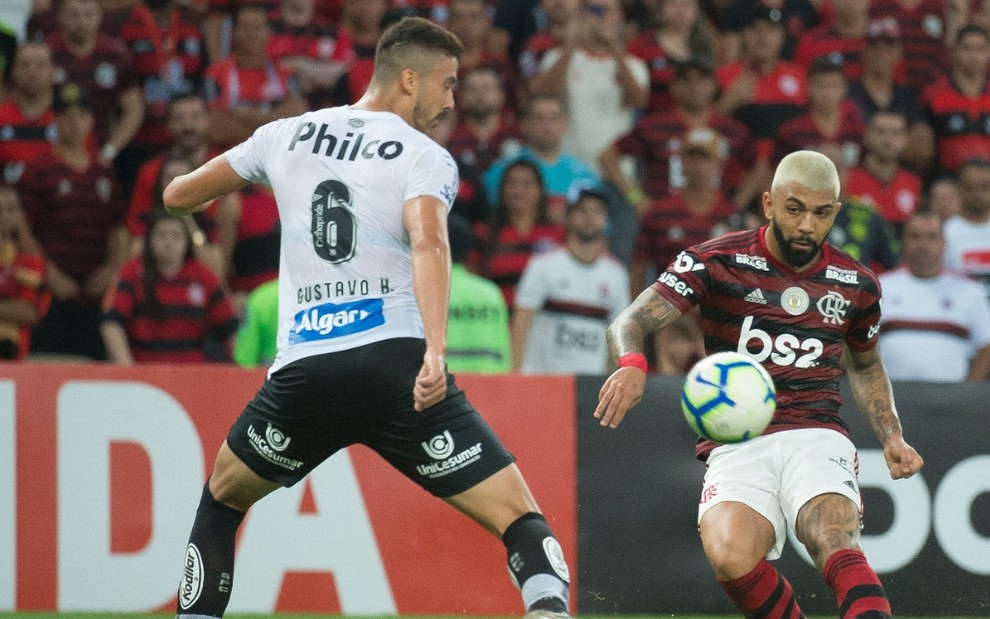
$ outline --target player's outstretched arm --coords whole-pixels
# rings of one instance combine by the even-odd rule
[[[661,329],[676,320],[681,314],[678,309],[651,288],[647,288],[610,325],[606,334],[610,357],[610,366],[625,365],[619,362],[624,359],[641,359],[642,367],[635,364],[616,369],[606,380],[599,393],[599,403],[594,414],[602,427],[616,428],[627,412],[641,400],[645,386],[646,376],[645,359],[642,354],[645,336]]]
[[[914,449],[903,440],[901,425],[895,410],[891,385],[877,347],[863,352],[855,352],[847,348],[847,370],[855,401],[868,420],[883,447],[885,459],[893,479],[909,478],[923,466],[923,459]]]
[[[216,198],[240,189],[250,183],[238,175],[228,163],[225,155],[219,155],[188,174],[178,176],[170,182],[163,192],[164,204],[169,213],[175,216],[184,216],[203,210]]]
[[[421,196],[407,201],[404,208],[404,224],[409,236],[412,256],[412,271],[413,287],[422,318],[427,348],[424,358],[424,363],[416,380],[413,393],[416,411],[421,411],[441,401],[446,393],[446,372],[444,362],[447,343],[447,325],[451,272],[451,263],[446,223],[447,207],[438,199],[431,196]]]

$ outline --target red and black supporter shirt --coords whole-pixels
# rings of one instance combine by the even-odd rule
[[[17,244],[4,240],[0,245],[0,301],[20,300],[26,301],[36,308],[39,304],[39,290],[42,283],[44,271],[44,263],[41,256],[18,251]],[[0,359],[22,359],[28,354],[30,339],[31,327],[10,322],[0,321]]]
[[[861,113],[853,102],[846,100],[842,105],[840,123],[834,135],[825,135],[810,113],[803,114],[792,119],[780,127],[777,138],[774,161],[778,162],[789,153],[806,149],[817,150],[826,145],[836,145],[840,147],[843,161],[848,168],[859,163],[865,128]]]
[[[49,151],[57,133],[54,123],[54,115],[50,109],[36,119],[27,118],[13,100],[0,105],[0,168],[3,183],[12,185],[18,182],[28,162]]]
[[[788,62],[779,62],[769,74],[759,76],[753,101],[741,106],[734,111],[733,117],[745,125],[757,142],[757,154],[762,157],[770,158],[773,153],[773,139],[781,125],[804,111],[806,103],[806,72],[804,68]],[[748,68],[741,62],[722,66],[716,70],[716,78],[720,88],[724,92]]]
[[[628,53],[643,60],[649,69],[650,87],[650,96],[647,109],[651,112],[659,112],[669,110],[673,104],[673,100],[669,90],[670,84],[673,80],[677,64],[677,59],[671,57],[660,44],[657,38],[658,33],[657,29],[650,29],[633,38],[628,45]]]
[[[893,17],[899,24],[905,82],[919,93],[946,70],[949,64],[947,48],[945,44],[945,19],[946,3],[942,0],[921,0],[913,7],[907,7],[902,0],[871,0],[870,5],[870,19]]]
[[[921,199],[922,185],[920,177],[902,168],[898,170],[889,182],[883,182],[864,167],[858,166],[850,171],[845,188],[845,193],[858,199],[872,207],[889,223],[902,223],[917,209]]]
[[[447,148],[451,155],[481,170],[487,170],[491,165],[505,154],[502,147],[514,143],[517,148],[522,141],[522,136],[518,127],[506,121],[504,117],[500,119],[500,125],[492,137],[486,141],[482,141],[470,128],[465,122],[459,123],[452,133],[448,141]]]
[[[88,56],[79,57],[69,51],[62,33],[56,31],[46,39],[52,51],[56,69],[55,76],[57,84],[74,83],[88,94],[94,115],[94,135],[97,144],[102,145],[107,141],[112,123],[119,111],[118,101],[121,94],[133,88],[139,87],[139,76],[135,69],[131,55],[122,42],[98,33],[94,49]]]
[[[207,362],[205,342],[209,336],[221,341],[225,340],[236,331],[237,323],[232,307],[219,282],[210,269],[196,260],[188,260],[176,276],[169,278],[159,276],[155,291],[156,297],[163,309],[160,317],[152,316],[144,309],[147,298],[143,277],[143,267],[141,258],[135,258],[124,264],[119,271],[116,286],[111,288],[104,302],[104,319],[120,323],[126,333],[133,357],[138,362]]]
[[[537,253],[551,249],[563,243],[565,235],[564,227],[548,224],[538,224],[532,227],[528,233],[522,234],[513,226],[505,226],[494,241],[495,247],[490,249],[490,260],[485,265],[483,252],[487,250],[489,234],[487,224],[478,224],[475,231],[476,237],[481,240],[482,250],[474,252],[469,258],[476,270],[499,286],[509,308],[513,307],[516,287],[531,256]]]
[[[830,55],[841,62],[845,76],[849,80],[858,79],[863,73],[862,54],[866,44],[866,32],[862,37],[848,38],[841,36],[829,22],[811,30],[803,35],[798,44],[793,58],[794,62],[806,68],[810,66],[815,59],[821,56]]]
[[[101,164],[94,158],[87,169],[81,171],[73,168],[54,156],[43,156],[29,163],[19,184],[18,189],[31,230],[40,244],[47,259],[76,281],[82,282],[105,263],[109,248],[110,231],[124,224],[125,210],[120,188],[112,169]]]
[[[881,306],[881,289],[875,274],[844,252],[824,244],[819,262],[799,274],[771,256],[765,242],[766,227],[728,234],[682,252],[651,287],[683,313],[700,306],[700,324],[707,354],[723,351],[746,352],[764,365],[776,384],[777,408],[772,421],[764,433],[807,427],[825,427],[847,434],[846,426],[839,416],[841,361],[844,344],[859,353],[877,346]],[[699,440],[695,453],[703,460],[717,443]]]
[[[692,127],[679,111],[673,110],[649,114],[638,121],[632,130],[617,140],[614,145],[620,153],[636,158],[642,166],[642,186],[647,195],[654,199],[662,199],[683,187],[682,156],[683,137]],[[756,150],[749,129],[737,120],[712,113],[705,126],[721,134],[728,144],[728,153],[721,180],[721,188],[731,195],[740,186],[756,156]]]
[[[277,203],[269,188],[251,184],[239,191],[242,209],[237,232],[237,241],[232,259],[232,271],[228,277],[231,290],[248,293],[261,284],[276,278],[278,274],[280,249],[280,228]]]
[[[977,97],[970,97],[960,91],[951,78],[944,77],[928,88],[923,96],[924,106],[928,121],[934,130],[937,142],[936,150],[938,158],[938,166],[944,170],[954,170],[968,159],[974,157],[990,158],[990,91],[985,82],[983,91]]]
[[[678,253],[687,248],[717,237],[731,230],[731,220],[737,215],[737,211],[732,203],[728,201],[722,193],[718,192],[715,198],[713,207],[709,212],[702,214],[692,212],[689,208],[683,194],[676,194],[656,202],[649,212],[644,215],[635,242],[634,259],[654,266],[658,272],[663,269],[675,259]]]

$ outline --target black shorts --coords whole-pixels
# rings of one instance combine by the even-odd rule
[[[282,367],[271,375],[232,426],[226,440],[231,449],[257,475],[285,486],[292,486],[337,451],[355,443],[368,446],[406,476],[435,496],[446,497],[464,492],[515,461],[506,448],[449,375],[446,399],[422,412],[414,411],[413,385],[421,366],[426,343],[421,339],[401,338],[378,342],[353,349],[308,357]]]

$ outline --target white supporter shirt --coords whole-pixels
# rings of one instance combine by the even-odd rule
[[[990,343],[990,306],[979,284],[961,275],[945,271],[933,278],[921,279],[902,268],[879,276],[883,292],[883,311],[880,323],[880,354],[891,379],[951,382],[964,381],[968,373],[970,362],[976,351]]]
[[[945,247],[944,265],[950,270],[969,275],[983,284],[985,296],[990,300],[990,221],[982,223],[972,223],[957,215],[948,219],[944,225]]]
[[[622,87],[617,83],[618,63],[614,55],[593,55],[579,48],[574,50],[567,71],[565,84],[568,127],[563,137],[562,150],[579,158],[594,170],[598,170],[598,156],[602,151],[634,126],[636,109],[626,105],[622,98]],[[623,60],[637,83],[644,88],[649,86],[649,68],[643,60],[627,53]],[[545,72],[555,64],[562,54],[561,48],[554,48],[547,52],[542,60],[541,71]],[[623,157],[620,163],[626,175],[632,177],[635,172],[635,162],[630,157]]]
[[[608,353],[604,332],[610,323],[629,303],[629,283],[626,269],[619,261],[608,255],[602,256],[592,264],[579,263],[566,248],[557,248],[532,257],[525,268],[516,291],[515,306],[536,311],[527,339],[521,371],[528,374],[601,374],[605,371]]]
[[[424,336],[422,320],[412,286],[411,249],[403,221],[404,202],[420,196],[435,196],[450,209],[458,186],[457,167],[447,151],[393,113],[354,109],[347,106],[320,110],[260,127],[250,139],[226,152],[227,161],[243,179],[271,186],[278,204],[281,228],[278,353],[269,373],[303,357],[348,349],[391,338]]]

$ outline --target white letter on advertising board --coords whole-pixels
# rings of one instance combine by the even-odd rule
[[[317,514],[299,513],[305,484],[301,482],[290,488],[281,488],[252,507],[244,524],[239,542],[232,596],[229,608],[231,612],[272,613],[279,596],[284,573],[293,571],[333,572],[342,613],[346,615],[396,615],[397,611],[387,576],[348,451],[341,451],[318,467],[308,476]]]
[[[973,503],[979,496],[990,491],[990,478],[987,474],[990,469],[990,456],[982,455],[968,458],[955,465],[943,478],[935,495],[935,511],[934,526],[936,537],[947,556],[959,567],[975,574],[990,575],[990,540],[975,530],[971,514]]]
[[[185,409],[167,392],[148,384],[110,381],[68,381],[58,393],[58,610],[142,612],[160,607],[174,596],[180,575],[181,559],[195,511],[191,510],[202,488],[204,462],[201,441]],[[119,553],[111,552],[110,491],[110,444],[115,441],[137,443],[145,450],[151,467],[152,527],[149,541],[139,552]]]
[[[0,386],[0,610],[14,610],[16,584],[16,435],[15,412],[15,387],[13,381],[1,381]]]

